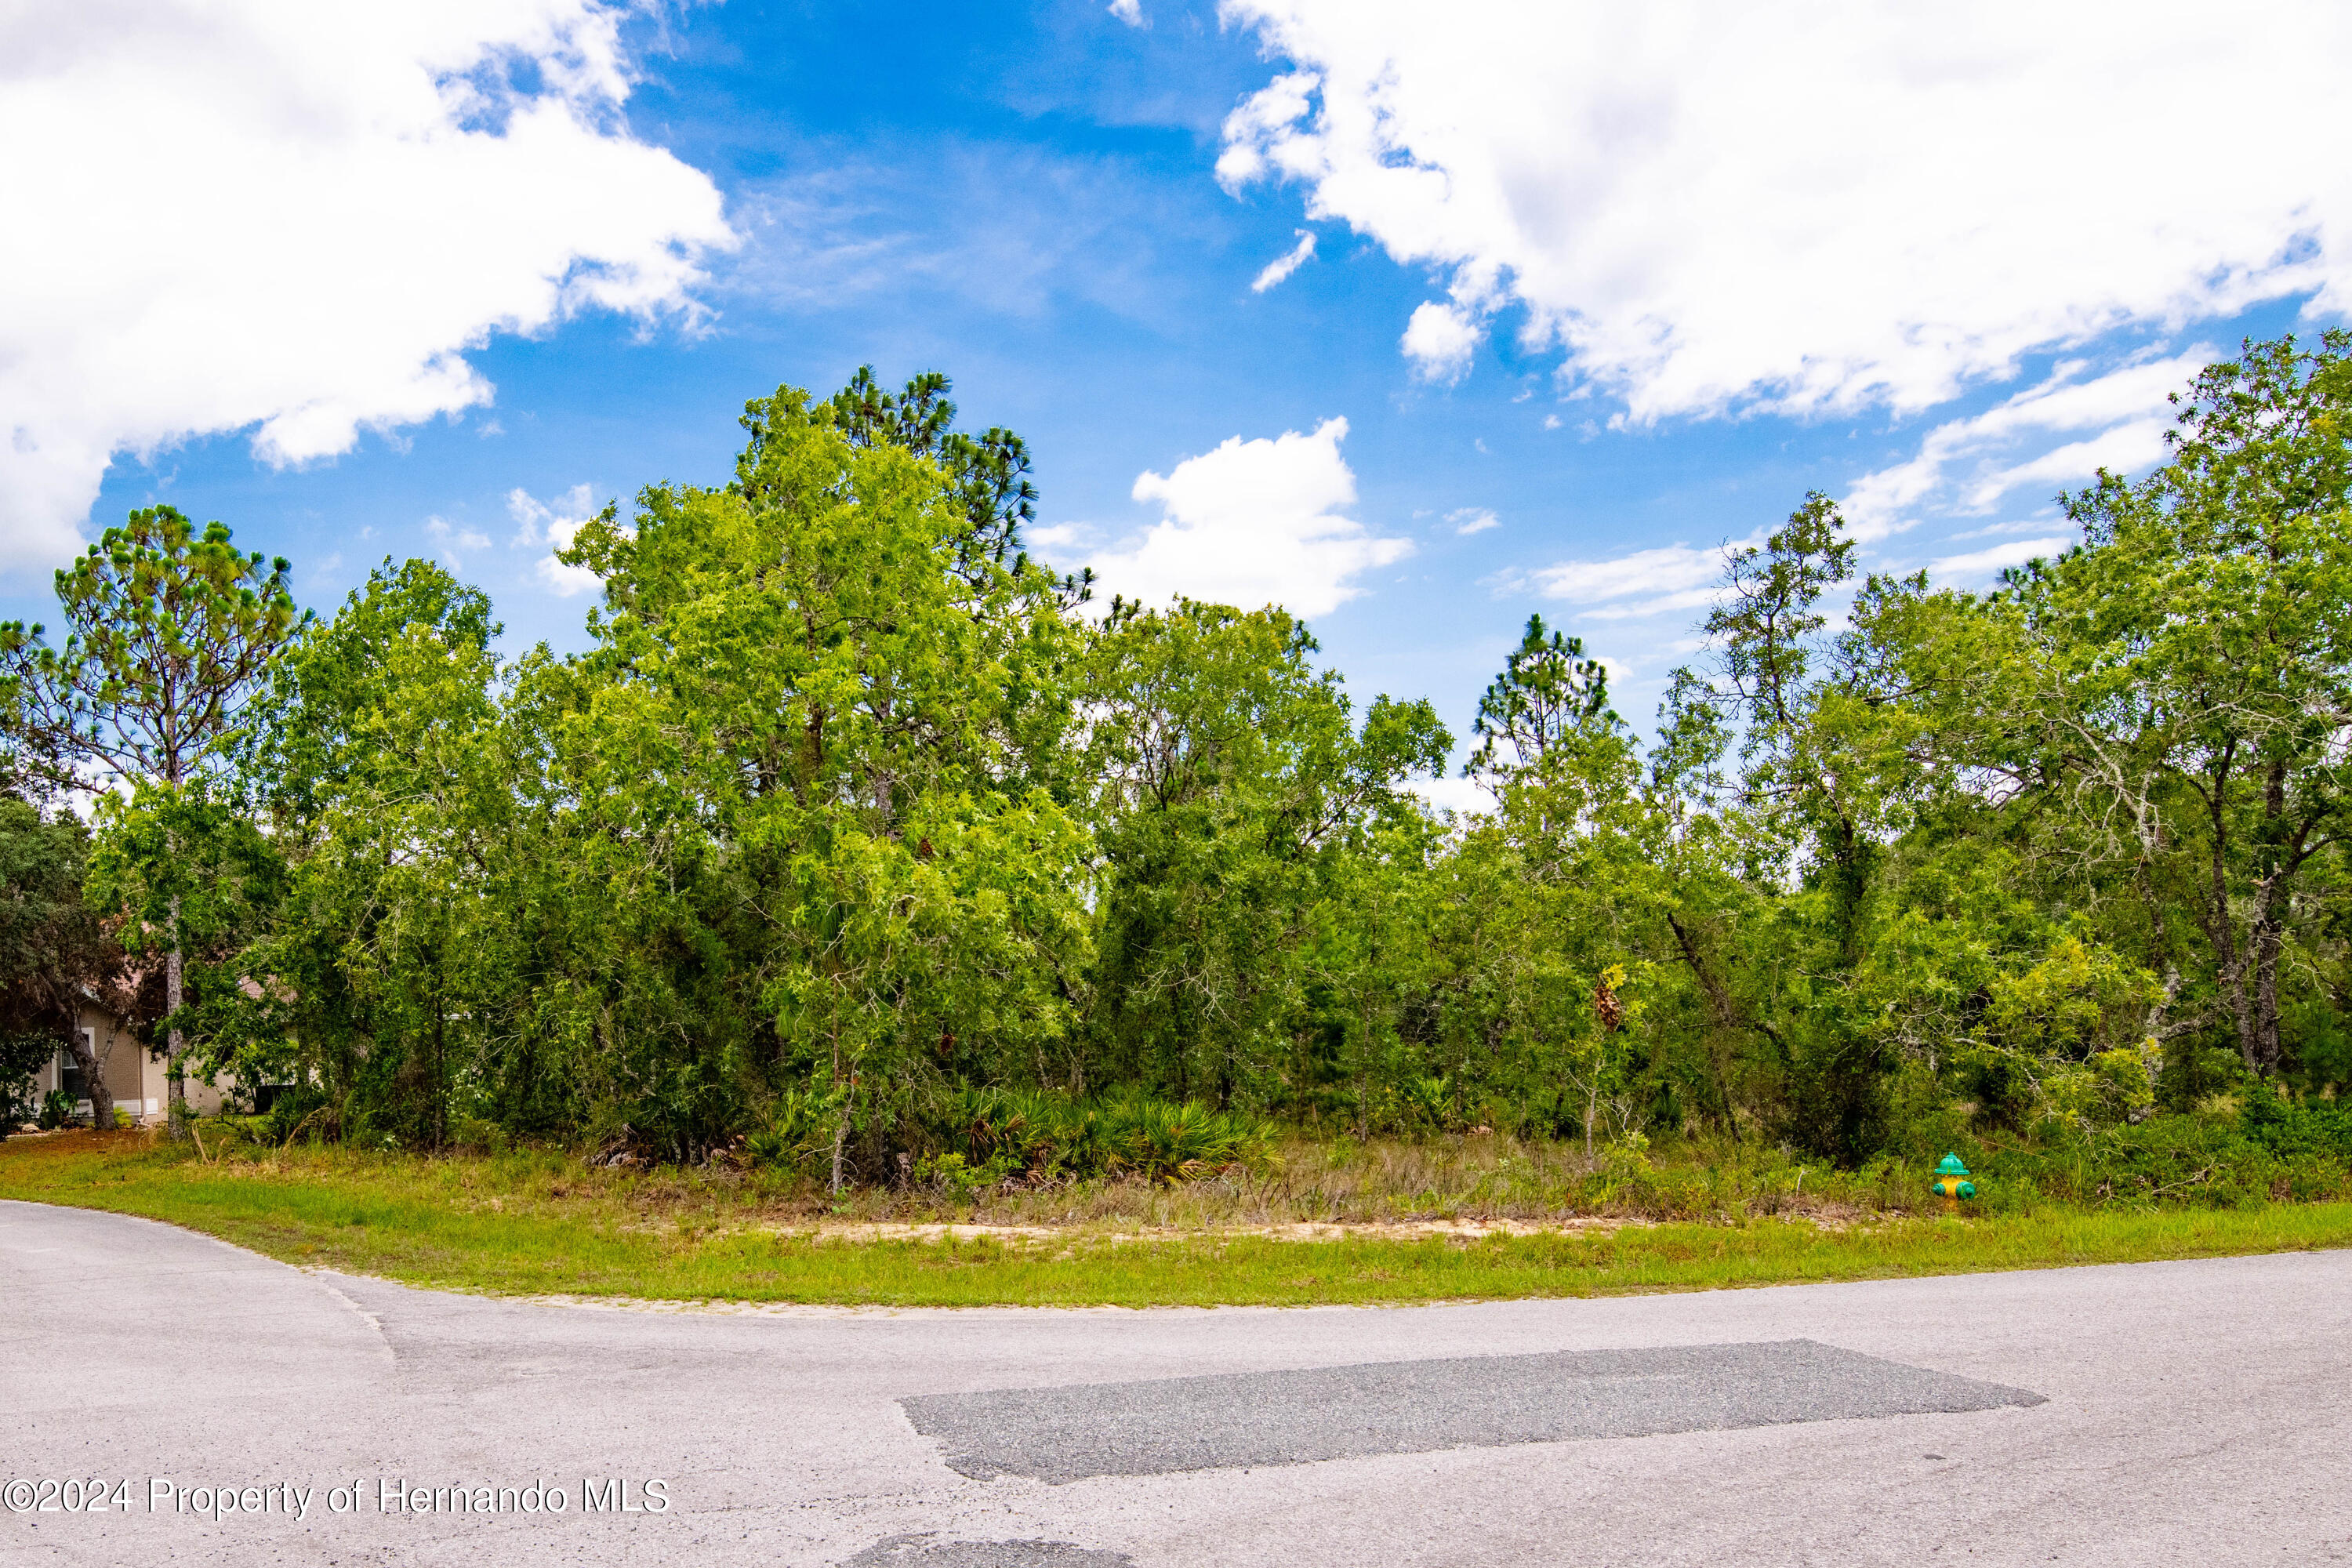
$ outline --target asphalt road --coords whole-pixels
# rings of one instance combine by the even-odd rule
[[[286,1268],[184,1231],[120,1216],[0,1202],[0,1563],[813,1563],[878,1568],[1082,1568],[1206,1564],[2352,1563],[2352,1252],[1613,1300],[1370,1310],[656,1312],[487,1300]]]

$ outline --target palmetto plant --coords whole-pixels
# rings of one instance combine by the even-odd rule
[[[1114,1103],[1108,1110],[1108,1138],[1117,1167],[1156,1181],[1175,1183],[1234,1168],[1260,1168],[1272,1160],[1273,1130],[1269,1125],[1230,1112],[1222,1112],[1199,1104],[1136,1100]]]

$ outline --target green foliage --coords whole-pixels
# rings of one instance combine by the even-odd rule
[[[184,1117],[182,1050],[187,1026],[183,966],[191,946],[225,934],[188,917],[206,878],[199,861],[251,830],[218,814],[249,708],[273,661],[308,626],[290,597],[290,563],[236,551],[227,527],[214,521],[202,531],[173,507],[137,510],[55,579],[68,634],[59,647],[45,644],[41,626],[0,625],[0,702],[17,769],[55,788],[89,790],[111,809],[121,786],[135,792],[128,816],[142,825],[116,839],[103,879],[110,892],[95,900],[121,921],[125,945],[163,955],[173,1125]],[[173,837],[191,811],[209,836],[200,847]]]
[[[1530,616],[1519,646],[1507,656],[1504,669],[1482,695],[1473,727],[1481,742],[1464,770],[1466,776],[1500,775],[1537,763],[1547,752],[1599,719],[1606,710],[1606,673],[1600,661],[1587,657],[1581,640],[1553,630],[1548,637],[1541,616]]]
[[[45,813],[21,797],[0,794],[0,1038],[14,1042],[0,1059],[0,1093],[12,1079],[11,1064],[38,1039],[45,1043],[37,1061],[56,1051],[70,1026],[79,988],[100,979],[111,960],[96,917],[82,896],[89,847],[84,825],[69,812]]]
[[[325,1142],[341,1131],[335,1104],[314,1085],[299,1084],[282,1087],[271,1101],[268,1112],[255,1119],[261,1123],[261,1133],[273,1147],[284,1148],[302,1140],[315,1144]]]
[[[269,1135],[426,1148],[567,1142],[617,1161],[696,1163],[722,1149],[793,1180],[984,1194],[1129,1173],[1158,1183],[1265,1164],[1271,1124],[1438,1144],[1475,1133],[1557,1141],[1583,1163],[1578,1200],[1701,1214],[1750,1178],[1899,1194],[1910,1163],[1962,1145],[1984,1154],[1995,1185],[2126,1203],[2334,1189],[2329,1101],[2352,1071],[2352,337],[2251,345],[2186,389],[2168,460],[2063,499],[2083,542],[1980,594],[1865,574],[1834,502],[1814,493],[1759,542],[1738,547],[1646,744],[1610,709],[1600,659],[1534,617],[1479,701],[1468,768],[1489,809],[1436,815],[1412,792],[1454,749],[1427,700],[1357,700],[1286,611],[1190,602],[1083,612],[1088,583],[1047,573],[1021,549],[1037,500],[1026,448],[1009,430],[958,431],[944,377],[757,398],[725,483],[653,485],[583,525],[563,556],[604,583],[584,654],[501,653],[489,601],[428,562],[384,563],[328,623],[296,616],[284,575],[165,510],[141,513],[59,583],[73,635],[0,632],[0,720],[23,787],[110,773],[87,861],[75,823],[0,797],[0,982],[45,985],[99,951],[101,915],[131,952],[186,962],[166,1026],[200,1070],[293,1087]],[[1730,1149],[1725,1178],[1665,1173],[1643,1152],[1682,1139]]]
[[[770,1109],[763,1123],[745,1137],[744,1155],[754,1167],[782,1171],[809,1170],[830,1147],[848,1096],[844,1089],[793,1089],[782,1092]]]
[[[1102,1139],[1109,1149],[1113,1170],[1130,1171],[1147,1179],[1173,1183],[1214,1173],[1264,1169],[1272,1160],[1273,1131],[1267,1124],[1231,1111],[1219,1111],[1197,1103],[1173,1103],[1147,1098],[1114,1101],[1108,1110]]]
[[[2240,1114],[2240,1125],[2246,1136],[2278,1156],[2321,1156],[2352,1163],[2352,1108],[2329,1103],[2291,1100],[2264,1085],[2250,1090]]]
[[[70,812],[45,812],[18,796],[0,794],[0,1139],[47,1110],[35,1103],[31,1079],[42,1066],[72,1040],[71,1031],[84,990],[111,977],[120,956],[82,893],[89,851],[87,830]]]
[[[1264,1170],[1273,1162],[1274,1128],[1262,1120],[1192,1103],[1175,1103],[1129,1091],[1092,1103],[1051,1091],[1025,1091],[992,1088],[966,1088],[940,1100],[923,1117],[924,1131],[936,1144],[914,1168],[917,1180],[961,1193],[1010,1182],[1038,1187],[1088,1177],[1131,1174],[1149,1181],[1174,1183],[1233,1172]]]
[[[1279,1097],[1295,1043],[1285,1027],[1317,980],[1332,940],[1353,942],[1351,905],[1370,893],[1360,880],[1389,852],[1411,850],[1423,819],[1400,789],[1411,775],[1439,770],[1451,742],[1427,703],[1376,700],[1359,730],[1339,679],[1310,666],[1317,647],[1303,626],[1277,609],[1246,612],[1183,601],[1163,613],[1117,604],[1090,651],[1086,774],[1098,781],[1087,804],[1101,857],[1093,1027],[1082,1082],[1133,1081],[1178,1101],[1206,1096],[1223,1108]]]
[[[55,579],[68,630],[67,641],[53,649],[42,641],[43,626],[0,624],[0,690],[17,723],[21,745],[58,784],[89,784],[92,767],[100,778],[182,784],[218,763],[270,660],[299,629],[303,619],[290,598],[290,563],[234,550],[229,529],[215,521],[198,533],[191,521],[168,505],[135,510]]]
[[[57,1052],[58,1043],[54,1037],[39,1034],[0,1035],[0,1141],[17,1130],[19,1126],[43,1114],[34,1087],[36,1075]]]
[[[247,1044],[240,952],[278,902],[285,871],[281,854],[216,779],[201,777],[177,785],[151,780],[100,798],[96,808],[97,832],[87,870],[86,891],[92,904],[113,917],[123,949],[134,958],[157,959],[177,954],[187,963],[182,1007],[161,1021],[194,1047],[194,1063],[202,1073],[231,1065]]]

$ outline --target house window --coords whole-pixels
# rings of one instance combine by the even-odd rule
[[[59,1050],[57,1060],[58,1088],[77,1100],[88,1098],[89,1087],[78,1056],[72,1047]],[[97,1057],[96,1039],[93,1030],[84,1027],[74,1030],[81,1047],[93,1058]]]

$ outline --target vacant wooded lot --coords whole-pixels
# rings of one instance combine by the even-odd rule
[[[168,1142],[10,1152],[6,1186],[200,1219],[286,1254],[406,1268],[457,1235],[451,1278],[555,1288],[531,1223],[619,1249],[581,1277],[640,1290],[734,1279],[727,1248],[814,1248],[824,1269],[939,1269],[962,1251],[830,1253],[803,1234],[818,1222],[968,1223],[1144,1235],[1173,1280],[1213,1243],[1244,1299],[1580,1288],[2010,1261],[2271,1243],[2333,1222],[2272,1205],[2352,1198],[2349,888],[2352,884],[2352,338],[2253,344],[2185,387],[2168,461],[2063,498],[2081,543],[1979,594],[1862,573],[1843,519],[1818,494],[1725,561],[1691,663],[1643,736],[1611,709],[1602,665],[1534,619],[1480,700],[1466,768],[1487,808],[1438,813],[1413,792],[1454,749],[1427,700],[1355,698],[1280,607],[1107,605],[1022,548],[1035,494],[1019,437],[958,430],[943,377],[756,399],[731,479],[650,488],[581,526],[563,558],[603,584],[589,652],[500,654],[490,601],[433,561],[388,562],[330,619],[296,612],[287,574],[164,507],[138,512],[58,580],[68,639],[0,627],[7,1092],[100,985],[173,1069],[226,1087],[224,1115],[174,1115]],[[1159,1300],[1131,1241],[1066,1268],[1010,1234],[982,1242],[989,1268],[1126,1281],[1052,1289]],[[1655,1226],[1538,1237],[1360,1237],[1297,1254],[1253,1230],[1310,1223],[1556,1226]],[[1969,1225],[1944,1226],[1926,1184],[1948,1152],[1974,1173]],[[1391,1260],[1286,1285],[1304,1257]],[[5,1118],[71,1121],[62,1093]]]

